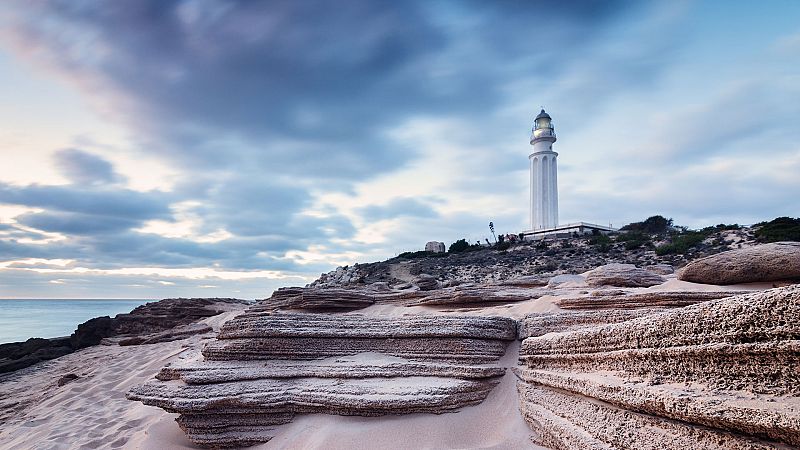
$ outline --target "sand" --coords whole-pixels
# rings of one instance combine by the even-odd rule
[[[150,380],[168,361],[199,358],[199,348],[214,335],[210,334],[173,342],[136,346],[101,345],[89,348],[0,377],[0,449],[58,449],[111,448],[169,450],[194,448],[173,420],[177,415],[125,399],[125,393],[133,386]],[[520,416],[514,375],[509,370],[502,381],[482,404],[462,409],[458,412],[439,415],[424,414],[378,417],[347,417],[318,414],[298,416],[293,423],[282,426],[273,441],[253,449],[296,448],[354,449],[367,448],[486,448],[499,449],[538,448],[531,443],[532,432]],[[558,294],[524,302],[453,312],[463,314],[500,315],[519,318],[530,312],[557,311],[554,300],[591,289],[579,286],[565,286]],[[757,290],[773,287],[770,283],[724,286],[710,286],[680,281],[671,275],[666,283],[649,288],[625,289],[634,292],[691,290],[698,291]],[[406,307],[391,305],[377,305],[357,312],[364,314],[387,315],[416,314],[442,314],[443,310],[429,307]],[[503,367],[515,367],[519,342],[513,342],[500,362]],[[233,311],[205,320],[215,329],[239,312]],[[69,372],[81,377],[61,387],[57,386],[58,379]]]

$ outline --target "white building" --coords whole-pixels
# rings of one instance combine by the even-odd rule
[[[531,229],[522,233],[525,239],[540,239],[547,236],[556,237],[564,237],[598,233],[606,234],[617,231],[614,227],[582,222],[559,225],[558,214],[557,153],[552,150],[553,143],[557,141],[551,117],[542,109],[535,119],[530,141],[534,151],[529,155],[530,177],[530,217]]]
[[[426,243],[425,247],[425,251],[429,252],[438,253],[443,253],[446,251],[444,242],[431,241]]]
[[[533,231],[558,227],[557,153],[552,150],[553,143],[557,141],[551,117],[542,109],[535,119],[530,141],[534,151],[529,155],[530,175],[530,223]]]

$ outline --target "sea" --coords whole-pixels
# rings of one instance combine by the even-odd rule
[[[24,341],[32,337],[50,338],[54,337],[69,336],[76,328],[80,324],[92,318],[102,316],[114,316],[120,313],[128,313],[137,306],[156,300],[150,299],[127,299],[123,300],[101,299],[0,299],[0,343]]]

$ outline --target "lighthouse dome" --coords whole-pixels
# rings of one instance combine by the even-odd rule
[[[551,119],[551,118],[548,113],[547,114],[543,108],[540,113],[536,116],[535,120],[536,120],[543,119],[541,118]]]

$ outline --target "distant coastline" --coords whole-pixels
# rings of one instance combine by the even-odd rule
[[[21,342],[33,337],[50,338],[69,336],[79,324],[96,317],[105,316],[114,316],[121,313],[127,313],[137,306],[157,300],[156,299],[14,299],[0,299],[0,343]]]

